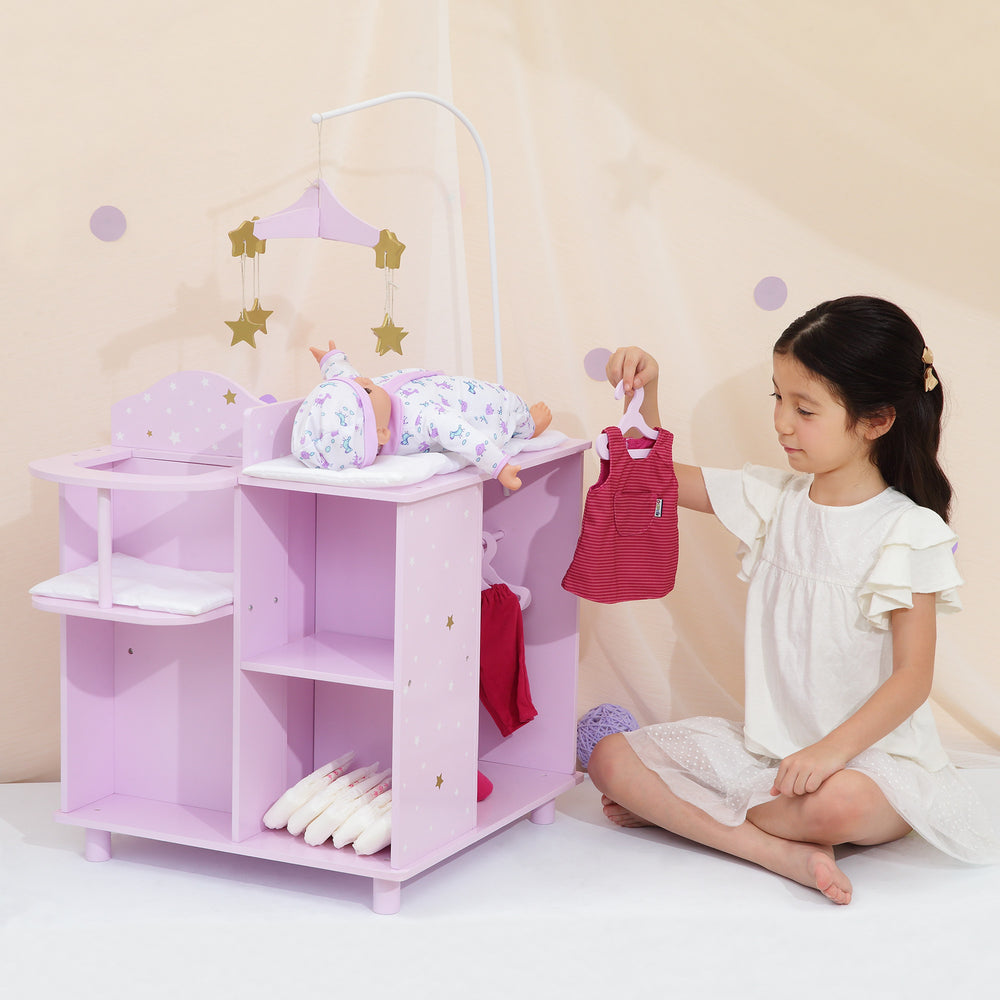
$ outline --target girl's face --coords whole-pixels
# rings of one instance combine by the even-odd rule
[[[831,393],[825,384],[793,357],[775,354],[773,358],[774,406],[774,426],[790,465],[796,472],[811,473],[818,477],[835,475],[857,483],[879,473],[870,460],[871,429],[862,422],[850,429],[847,410]]]

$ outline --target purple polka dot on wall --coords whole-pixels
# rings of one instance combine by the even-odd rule
[[[94,236],[103,241],[108,242],[115,241],[121,238],[126,229],[126,219],[124,213],[114,206],[104,205],[95,210],[90,219],[90,229]]]
[[[776,310],[785,304],[787,297],[787,287],[783,279],[773,276],[769,276],[760,280],[754,288],[754,302],[761,308],[765,310]]]
[[[605,370],[607,362],[611,355],[610,349],[602,348],[595,348],[586,354],[584,360],[584,368],[587,375],[592,379],[596,381],[604,381],[606,377]]]

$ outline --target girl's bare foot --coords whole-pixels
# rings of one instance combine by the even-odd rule
[[[552,419],[552,415],[548,406],[543,402],[539,402],[528,408],[534,421],[535,429],[532,437],[538,437],[550,424]]]
[[[774,872],[789,878],[809,888],[815,888],[834,903],[845,905],[851,902],[853,889],[849,879],[836,864],[833,849],[822,845],[785,841],[773,838],[780,849],[773,862],[763,865]],[[654,825],[602,794],[603,812],[610,821],[622,827],[635,828]]]
[[[850,903],[853,891],[851,882],[836,864],[832,853],[828,856],[821,848],[813,857],[811,862],[814,882],[817,889],[834,902],[840,905],[845,905]]]
[[[815,888],[834,903],[845,905],[851,902],[853,889],[850,881],[836,864],[833,849],[827,846],[785,841],[790,848],[783,860],[771,869],[810,888]]]
[[[602,795],[603,812],[610,821],[622,827],[640,827],[654,825],[626,809],[606,796]]]

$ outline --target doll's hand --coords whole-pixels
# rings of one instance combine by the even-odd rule
[[[647,351],[635,346],[618,348],[611,356],[606,365],[606,374],[609,382],[614,386],[623,381],[625,392],[629,394],[636,388],[645,388],[656,383],[658,376],[658,363]]]
[[[328,348],[326,349],[311,346],[310,351],[318,363],[321,363],[323,359],[327,354],[336,349],[334,341],[331,339],[328,343]]]
[[[518,475],[521,467],[507,463],[500,471],[497,476],[497,480],[507,489],[513,491],[519,489],[522,483]]]
[[[820,742],[804,748],[782,760],[770,794],[774,796],[783,795],[801,795],[815,792],[828,777],[844,768],[846,761],[841,754],[826,747]]]

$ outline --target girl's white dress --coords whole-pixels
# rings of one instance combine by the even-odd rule
[[[939,516],[891,488],[863,504],[847,507],[822,507],[808,497],[812,476],[748,466],[741,471],[703,470],[714,513],[739,540],[740,577],[748,581],[745,645],[746,705],[744,725],[708,716],[655,725],[625,735],[636,753],[675,793],[726,825],[740,825],[750,807],[771,801],[770,791],[781,759],[817,741],[854,713],[892,672],[891,611],[912,605],[912,593],[935,593],[940,613],[960,610],[957,588],[961,583],[952,551],[957,539]],[[941,745],[928,703],[899,727],[846,765],[874,779],[894,809],[927,841],[958,859],[978,863],[1000,861],[1000,843],[983,803],[949,761]]]

